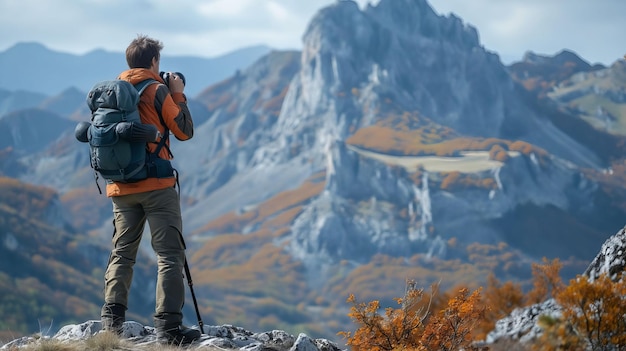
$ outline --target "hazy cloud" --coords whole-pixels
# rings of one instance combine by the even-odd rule
[[[184,55],[215,56],[249,45],[265,44],[278,49],[300,49],[302,36],[309,22],[318,10],[325,6],[332,4],[335,0],[179,0],[175,1],[155,0],[84,0],[78,1],[42,0],[1,0],[0,8],[0,50],[4,50],[18,42],[36,41],[56,50],[82,54],[97,48],[121,52],[137,34],[147,34],[163,41],[165,45],[164,55]],[[588,61],[609,64],[622,57],[626,50],[623,33],[626,28],[622,17],[626,10],[626,0],[428,0],[436,12],[446,16],[452,12],[477,29],[485,49],[498,53],[505,62],[519,60],[527,50],[542,54],[552,55],[565,48],[572,50]],[[359,5],[364,6],[369,1],[359,0]]]
[[[537,53],[552,55],[563,49],[572,50],[591,63],[600,62],[606,64],[610,64],[619,59],[626,53],[626,42],[623,34],[626,29],[626,24],[623,19],[626,12],[626,1],[620,0],[505,0],[431,0],[430,3],[439,14],[455,13],[465,21],[478,29],[482,43],[487,49],[498,52],[504,61],[519,60],[526,51],[533,51]]]

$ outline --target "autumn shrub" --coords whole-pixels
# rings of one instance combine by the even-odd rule
[[[346,338],[353,351],[388,351],[395,350],[400,347],[416,348],[420,346],[420,339],[424,329],[424,322],[428,315],[428,308],[418,307],[424,305],[424,289],[408,288],[404,297],[395,299],[401,307],[397,309],[391,308],[385,308],[385,317],[379,313],[380,307],[380,302],[375,300],[368,303],[358,302],[352,293],[346,302],[352,304],[351,311],[348,315],[359,327],[353,334],[349,332],[340,332],[339,334]]]
[[[486,288],[483,293],[485,303],[490,307],[485,310],[485,316],[478,325],[476,338],[480,340],[484,340],[489,332],[495,327],[496,321],[510,314],[514,309],[524,305],[525,301],[525,295],[519,283],[509,282],[501,283],[493,273],[488,276]]]
[[[585,347],[592,350],[626,350],[626,282],[624,278],[614,283],[605,273],[597,279],[593,281],[585,276],[578,276],[570,281],[569,285],[556,296],[556,300],[562,308],[562,320],[556,322],[552,328],[545,328],[549,331],[545,336],[550,336],[560,344],[569,343],[573,340],[583,340],[584,345],[576,345],[576,347]],[[580,339],[574,339],[574,336],[580,336]]]
[[[444,190],[449,190],[453,188],[454,184],[456,184],[461,178],[461,173],[457,171],[453,171],[446,174],[441,183],[440,187]]]
[[[524,291],[520,283],[508,282],[501,283],[493,274],[488,277],[486,287],[483,293],[485,306],[485,314],[476,327],[475,336],[476,340],[484,340],[489,332],[493,330],[495,322],[508,315],[517,308],[528,306],[545,301],[548,299],[556,297],[558,293],[565,288],[560,276],[560,270],[562,265],[559,259],[548,260],[547,258],[543,258],[542,263],[534,263],[531,265],[532,273],[532,288],[528,291]],[[480,250],[475,252],[480,255]]]
[[[430,319],[420,340],[424,350],[432,351],[439,350],[444,351],[471,350],[474,339],[475,328],[484,318],[487,307],[481,301],[480,289],[476,290],[471,293],[466,288],[462,288],[454,298],[450,299],[446,308],[441,310]]]
[[[533,287],[526,299],[525,305],[529,305],[543,302],[550,298],[556,297],[565,287],[560,275],[562,264],[559,259],[554,259],[550,262],[544,256],[543,260],[543,264],[532,263]]]
[[[542,330],[542,334],[536,342],[532,343],[531,350],[536,351],[551,351],[558,350],[581,351],[586,351],[586,346],[582,337],[575,332],[571,323],[565,321],[561,318],[547,315],[539,316],[537,324]]]
[[[470,188],[474,188],[485,189],[490,190],[497,189],[497,182],[492,178],[482,178],[475,175],[469,174],[463,174],[457,171],[453,171],[448,173],[444,173],[440,186],[442,190],[450,191]]]
[[[571,351],[584,350],[626,350],[626,278],[615,281],[604,275],[593,281],[585,276],[578,276],[567,285],[562,282],[560,275],[561,262],[557,259],[550,261],[544,258],[542,264],[536,263],[532,265],[532,288],[526,294],[520,284],[511,282],[501,283],[493,275],[489,276],[485,290],[478,288],[472,292],[466,287],[456,288],[454,294],[438,294],[434,285],[430,294],[409,284],[403,298],[396,299],[400,308],[386,308],[384,315],[380,314],[381,306],[377,300],[368,303],[358,302],[352,294],[347,301],[352,304],[349,316],[357,326],[356,332],[340,332],[346,339],[352,351],[435,351],[476,350],[477,341],[485,339],[486,334],[492,330],[496,321],[510,314],[514,309],[540,303],[552,298],[562,307],[559,314],[539,316],[537,323],[542,330],[541,335],[529,345],[517,345],[540,351],[565,350]]]
[[[437,286],[433,285],[430,294],[425,294],[424,290],[415,288],[415,284],[409,285],[404,297],[396,299],[399,308],[386,308],[384,316],[379,313],[380,303],[375,300],[368,303],[358,302],[353,294],[347,299],[352,305],[349,315],[358,328],[354,333],[346,332],[338,333],[347,339],[347,343],[353,351],[394,351],[398,350],[435,351],[471,350],[474,328],[480,320],[484,318],[485,306],[481,301],[480,289],[470,293],[468,288],[461,288],[455,296],[449,299],[446,306],[437,311],[432,309]]]
[[[505,162],[510,158],[507,150],[504,149],[501,145],[497,144],[493,146],[492,146],[490,150],[489,151],[489,157],[491,160],[495,160],[501,162]]]

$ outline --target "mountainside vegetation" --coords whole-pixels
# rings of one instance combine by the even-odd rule
[[[53,190],[43,187],[26,184],[10,178],[0,178],[0,229],[2,244],[0,248],[0,297],[0,330],[19,335],[37,329],[41,329],[87,318],[97,314],[99,308],[95,303],[101,292],[98,262],[84,250],[90,248],[80,238],[63,226],[63,222],[56,219],[63,214],[57,206],[58,196]]]
[[[594,281],[583,275],[578,275],[567,284],[562,281],[560,274],[561,264],[558,259],[550,261],[544,259],[542,264],[532,264],[532,288],[525,290],[515,282],[501,282],[491,274],[486,286],[460,285],[443,292],[439,291],[439,286],[435,283],[428,292],[416,285],[416,281],[407,281],[404,297],[395,299],[398,307],[386,307],[377,299],[361,303],[352,293],[346,301],[352,305],[349,315],[357,328],[354,332],[341,331],[352,351],[383,351],[406,350],[416,351],[505,350],[609,350],[624,344],[626,334],[625,305],[626,281],[621,274],[614,280],[604,274]],[[515,309],[540,303],[554,298],[562,309],[559,317],[546,315],[540,316],[540,336],[522,343],[517,340],[506,340],[493,343],[485,343],[487,336],[498,320],[510,314]]]
[[[36,332],[44,332],[56,329],[63,325],[98,318],[102,301],[103,274],[108,256],[108,247],[101,244],[101,240],[76,231],[65,218],[74,215],[81,217],[90,215],[81,210],[65,212],[58,195],[53,189],[22,182],[12,178],[0,177],[0,297],[0,340]],[[129,311],[131,318],[145,322],[150,321],[149,312],[153,305],[148,301],[144,303],[138,293],[131,296],[134,307]],[[136,268],[140,276],[150,275],[146,269],[153,269],[150,261],[139,261]],[[89,204],[82,204],[84,208],[90,209]],[[76,219],[77,224],[88,224]]]

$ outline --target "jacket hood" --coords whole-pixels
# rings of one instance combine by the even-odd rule
[[[144,68],[134,68],[125,71],[121,73],[118,77],[118,79],[125,80],[132,84],[136,84],[147,79],[152,79],[156,80],[164,85],[164,82],[161,77],[148,69]]]

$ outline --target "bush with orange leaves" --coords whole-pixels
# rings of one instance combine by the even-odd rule
[[[354,333],[344,332],[338,333],[347,339],[347,343],[353,351],[394,351],[398,350],[415,351],[439,351],[472,350],[473,331],[478,322],[484,317],[485,309],[484,305],[481,301],[480,289],[470,293],[468,289],[462,287],[456,295],[447,302],[447,306],[436,313],[431,314],[434,292],[437,286],[433,286],[431,295],[425,294],[423,289],[416,289],[413,281],[409,283],[405,296],[395,300],[401,307],[397,309],[389,308],[385,309],[385,317],[379,314],[380,305],[378,301],[374,301],[367,303],[357,302],[353,294],[347,300],[352,306],[349,315],[359,327]]]
[[[550,298],[554,298],[564,287],[560,275],[560,270],[562,265],[559,259],[548,260],[543,258],[543,264],[535,263],[531,264],[532,272],[532,288],[529,292],[524,292],[520,284],[511,282],[501,283],[493,274],[488,277],[487,283],[484,293],[484,300],[489,302],[484,318],[477,327],[476,336],[478,340],[484,340],[489,332],[495,327],[496,321],[508,315],[517,308],[527,306],[544,301]]]
[[[563,309],[561,318],[543,318],[541,322],[544,332],[536,349],[541,350],[622,350],[626,349],[626,276],[614,282],[605,274],[604,274],[594,281],[589,280],[586,276],[579,276],[571,280],[569,285],[556,296],[556,300]]]
[[[352,351],[440,351],[477,350],[475,341],[484,340],[484,336],[493,329],[495,321],[507,315],[515,308],[527,306],[554,298],[561,307],[561,317],[543,316],[539,317],[539,325],[543,330],[542,334],[533,344],[522,346],[541,351],[564,350],[576,351],[598,350],[626,350],[626,275],[614,282],[604,274],[593,282],[583,275],[571,280],[567,287],[562,281],[559,274],[561,265],[558,259],[550,261],[544,259],[542,264],[532,264],[533,288],[524,295],[519,284],[509,282],[502,284],[490,275],[485,294],[485,299],[481,298],[481,288],[471,292],[466,288],[460,288],[453,297],[446,294],[435,296],[437,286],[433,285],[431,294],[425,294],[423,289],[415,289],[415,282],[409,282],[405,296],[396,300],[401,307],[396,309],[386,308],[384,316],[379,314],[380,306],[378,300],[367,303],[357,302],[353,294],[348,300],[352,305],[349,315],[358,327],[354,334],[341,331]]]

